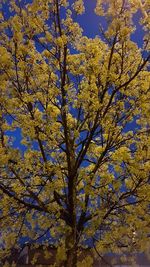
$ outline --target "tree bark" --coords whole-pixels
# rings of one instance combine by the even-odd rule
[[[66,257],[67,255],[66,261],[64,266],[67,267],[77,267],[77,246],[75,238],[74,237],[75,232],[74,234],[73,231],[71,235],[68,235],[67,239],[66,237]]]
[[[69,204],[68,209],[70,217],[71,224],[70,228],[71,226],[70,232],[67,234],[66,239],[66,253],[67,257],[65,265],[65,267],[76,267],[77,265],[77,227],[76,208],[76,203],[77,199],[76,192],[76,182],[77,178],[76,174],[74,175],[70,175],[68,185],[68,200]]]

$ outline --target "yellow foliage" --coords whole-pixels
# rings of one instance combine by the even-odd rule
[[[125,244],[127,249],[146,250],[148,241],[149,229],[149,201],[150,197],[149,184],[150,160],[150,128],[150,100],[149,49],[150,45],[149,30],[149,1],[127,0],[97,0],[95,11],[97,15],[103,17],[100,24],[100,35],[90,38],[84,32],[77,17],[85,12],[89,1],[76,0],[73,4],[66,0],[43,0],[23,1],[11,0],[1,2],[2,13],[0,13],[0,129],[0,200],[1,244],[4,248],[0,253],[0,258],[5,258],[10,252],[15,243],[17,246],[26,239],[36,243],[43,241],[57,246],[57,255],[56,266],[67,259],[67,250],[71,251],[77,246],[80,251],[81,245],[97,236],[99,240],[97,246],[100,252],[107,252],[108,248],[119,253],[122,249],[120,244]],[[139,48],[134,35],[140,22],[141,27],[143,47]],[[93,262],[92,257],[86,257],[78,266],[92,266]],[[138,233],[133,237],[133,229]],[[141,16],[137,16],[140,8]],[[50,255],[45,251],[46,258]]]

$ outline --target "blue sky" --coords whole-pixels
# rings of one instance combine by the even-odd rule
[[[99,24],[102,23],[104,27],[105,25],[105,19],[96,15],[94,12],[94,9],[96,4],[96,0],[85,0],[85,13],[81,16],[77,16],[76,20],[77,20],[83,29],[83,34],[91,38],[94,38],[95,36],[100,34],[99,28]],[[132,35],[132,40],[137,43],[140,48],[142,46],[143,38],[143,31],[141,27],[138,23],[140,15],[140,12],[138,12],[134,17],[134,21],[137,27],[137,28],[133,36]],[[14,138],[14,141],[12,141],[13,145],[13,147],[21,149],[21,151],[24,151],[26,147],[20,144],[21,140],[21,129],[18,128],[13,132],[8,131],[7,134],[10,138]],[[133,130],[136,126],[135,120],[132,124],[131,122],[129,126],[128,124],[128,130]],[[34,145],[34,149],[37,149],[37,146],[35,142]],[[70,1],[74,2],[72,0]],[[6,11],[7,13],[7,8]]]
[[[100,22],[105,28],[106,23],[104,18],[96,15],[94,11],[94,10],[96,6],[96,0],[85,0],[85,13],[82,15],[77,17],[77,20],[80,24],[84,31],[83,30],[83,34],[91,38],[94,38],[95,36],[100,34],[99,28]],[[141,13],[139,10],[134,16],[133,20],[136,26],[136,30],[132,37],[132,40],[137,43],[139,47],[142,47],[143,41],[143,36],[144,32],[142,28],[139,23],[139,19],[141,18]]]
[[[93,38],[97,35],[100,35],[99,26],[101,22],[103,26],[106,27],[106,23],[105,18],[97,16],[94,11],[96,4],[96,0],[85,0],[85,12],[83,15],[79,15],[76,17],[76,21],[80,24],[83,29],[83,35],[85,35],[91,38]],[[137,43],[139,47],[142,47],[143,39],[143,32],[142,28],[138,22],[140,17],[141,17],[140,11],[135,14],[134,17],[134,21],[136,25],[136,30],[132,37],[132,40]],[[26,147],[20,144],[21,140],[21,131],[20,129],[16,129],[14,132],[10,132],[10,131],[7,132],[8,136],[13,137],[14,137],[13,146],[19,148],[21,148],[23,152],[25,148]],[[130,130],[134,129],[136,126],[135,122],[134,122],[129,125],[129,130]],[[8,9],[8,7],[5,8],[5,12],[7,15],[9,14]],[[70,1],[70,3],[73,3],[75,1],[71,0]],[[8,6],[8,4],[6,1],[6,6]],[[35,147],[36,149],[36,144]]]

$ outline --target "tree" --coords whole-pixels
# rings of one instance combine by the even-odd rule
[[[149,112],[150,90],[150,76],[148,70],[150,55],[148,51],[149,47],[149,17],[147,11],[149,7],[149,1],[119,0],[98,0],[95,11],[98,16],[102,16],[106,24],[104,28],[100,24],[100,35],[92,39],[83,35],[81,26],[77,23],[78,16],[84,12],[84,3],[80,0],[74,1],[73,5],[66,0],[47,0],[19,1],[11,0],[1,4],[2,10],[1,14],[0,61],[0,156],[0,213],[1,235],[1,257],[10,252],[13,246],[19,247],[26,239],[31,243],[51,243],[56,245],[64,261],[65,266],[73,267],[77,266],[78,258],[78,251],[89,242],[100,254],[109,251],[115,251],[146,250],[149,231],[149,206],[150,192],[149,188],[150,166],[150,150],[148,146],[150,142],[149,130],[150,120]],[[137,44],[132,39],[135,29],[134,16],[138,11],[140,24],[143,29],[143,47],[139,48]],[[15,145],[18,137],[19,146]]]

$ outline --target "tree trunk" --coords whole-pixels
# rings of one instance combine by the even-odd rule
[[[76,248],[73,248],[67,251],[67,258],[65,267],[77,267],[77,252]]]
[[[65,267],[76,267],[77,265],[77,232],[76,213],[76,177],[73,177],[69,182],[69,195],[68,193],[69,199],[69,213],[71,221],[71,230],[66,237],[66,253],[67,257]]]
[[[71,235],[68,235],[67,239],[66,237],[66,257],[67,255],[66,261],[64,266],[67,267],[77,267],[77,252],[76,237],[75,238],[73,231]]]
[[[68,165],[68,211],[70,218],[71,223],[70,228],[71,228],[69,233],[67,234],[66,239],[66,254],[67,258],[65,263],[65,267],[77,267],[77,223],[76,212],[77,198],[76,189],[77,183],[76,185],[77,177],[77,173],[75,169],[75,161],[76,163],[75,156],[75,152],[73,140],[72,141],[70,137],[69,140],[69,148],[70,162]]]

